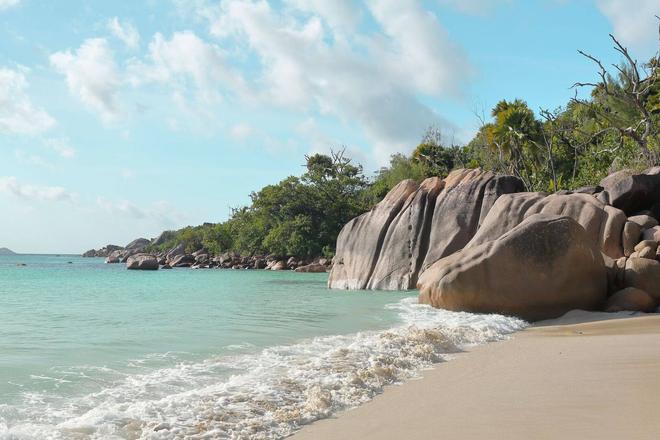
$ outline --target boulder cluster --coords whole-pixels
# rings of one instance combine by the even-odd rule
[[[120,251],[124,250],[124,247],[110,244],[109,244],[104,247],[100,249],[96,250],[95,249],[91,249],[87,251],[82,254],[83,257],[99,257],[106,258],[112,253],[116,251]]]
[[[419,185],[409,180],[401,182],[371,211],[350,221],[339,234],[336,255],[328,283],[330,288],[402,290],[420,288],[420,302],[451,310],[515,315],[530,320],[553,318],[573,309],[620,311],[654,311],[660,303],[660,225],[660,166],[638,174],[622,170],[609,176],[598,186],[554,193],[524,192],[522,182],[511,176],[501,176],[479,170],[456,170],[445,179],[429,178]]]
[[[126,263],[129,257],[141,253],[153,241],[143,238],[139,238],[132,241],[124,247],[110,244],[98,250],[91,249],[82,254],[83,257],[101,257],[106,258],[106,263]]]
[[[331,260],[325,258],[303,259],[294,257],[266,256],[242,256],[233,252],[229,252],[218,255],[214,255],[204,248],[191,253],[187,253],[183,244],[178,244],[166,252],[156,254],[147,252],[148,245],[158,244],[159,238],[151,240],[140,238],[133,241],[124,247],[112,245],[108,245],[101,249],[87,251],[82,255],[86,257],[106,257],[105,263],[125,263],[128,270],[150,270],[178,268],[209,269],[213,268],[234,269],[293,270],[297,272],[327,272],[331,266]]]

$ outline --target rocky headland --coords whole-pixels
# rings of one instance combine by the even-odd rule
[[[612,174],[595,186],[553,193],[525,192],[523,183],[518,178],[475,169],[462,169],[451,172],[446,178],[431,177],[418,184],[410,179],[400,182],[373,209],[348,222],[339,233],[335,259],[264,255],[242,256],[231,252],[215,255],[203,248],[189,253],[181,243],[160,254],[149,250],[162,241],[162,237],[151,239],[139,238],[124,246],[108,245],[98,250],[87,251],[84,256],[105,258],[107,263],[125,263],[128,270],[151,270],[187,267],[197,269],[223,268],[236,269],[294,270],[298,272],[329,272],[328,287],[336,289],[406,290],[418,288],[420,302],[451,310],[514,315],[532,321],[557,317],[573,309],[616,311],[655,311],[660,304],[660,166],[638,174],[625,170]]]
[[[109,245],[97,250],[92,249],[83,253],[83,257],[103,257],[108,264],[125,263],[128,270],[150,270],[178,268],[209,269],[244,269],[291,270],[298,272],[315,273],[328,271],[331,266],[331,260],[321,257],[309,259],[292,256],[259,255],[243,256],[233,252],[227,252],[216,256],[204,248],[191,252],[187,252],[183,244],[179,244],[165,252],[158,253],[150,252],[150,246],[160,244],[161,236],[151,240],[144,238],[138,238],[125,246]]]
[[[16,255],[16,253],[9,249],[5,247],[0,247],[0,255]]]
[[[455,170],[446,179],[430,178],[419,184],[409,180],[402,181],[372,210],[350,221],[339,234],[336,254],[328,282],[329,287],[341,289],[377,289],[394,290],[418,288],[420,302],[451,310],[514,315],[532,321],[557,317],[573,309],[617,311],[654,311],[660,302],[660,256],[658,252],[660,205],[660,166],[638,174],[623,170],[608,176],[597,186],[551,194],[525,192],[521,181],[511,176],[502,176],[479,170]]]

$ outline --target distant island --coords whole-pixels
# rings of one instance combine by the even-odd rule
[[[16,253],[9,249],[4,247],[1,247],[0,250],[0,255],[16,255]]]

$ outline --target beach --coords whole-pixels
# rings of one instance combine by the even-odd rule
[[[85,439],[164,439],[201,438],[236,439],[283,439],[302,426],[371,400],[394,383],[403,383],[463,349],[501,339],[529,325],[518,318],[445,311],[418,304],[415,292],[345,292],[328,290],[326,274],[255,270],[191,270],[183,268],[145,272],[128,271],[121,265],[103,263],[103,259],[48,255],[0,256],[0,278],[9,282],[0,286],[3,306],[0,310],[0,409],[0,440]]]
[[[423,373],[420,379],[391,387],[368,403],[305,427],[291,438],[295,440],[398,439],[420,440],[427,439],[658,439],[660,430],[658,403],[660,396],[660,315],[651,314],[571,312],[560,319],[542,322],[517,333],[507,340],[479,346]]]

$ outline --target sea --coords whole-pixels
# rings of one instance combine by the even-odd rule
[[[475,345],[500,340],[528,324],[512,317],[451,312],[417,304],[417,292],[338,291],[326,288],[327,274],[217,269],[179,269],[152,271],[126,271],[124,264],[104,264],[103,259],[64,255],[0,255],[0,440],[47,439],[275,439],[287,437],[305,425],[370,401],[387,387],[419,377],[426,370]]]

